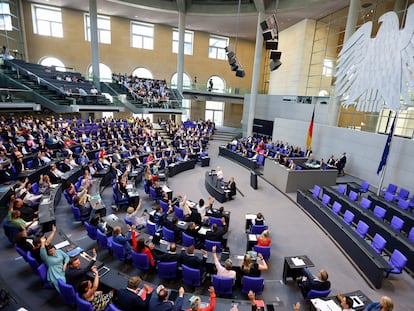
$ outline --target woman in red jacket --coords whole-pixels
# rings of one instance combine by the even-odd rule
[[[210,296],[210,300],[209,304],[205,307],[202,307],[202,303],[200,297],[195,297],[191,302],[191,308],[185,310],[188,311],[210,311],[214,310],[216,302],[216,296],[215,292],[214,287],[210,286],[209,288]]]
[[[271,238],[269,236],[269,230],[264,230],[261,235],[257,238],[257,245],[260,246],[270,246],[271,242]]]
[[[134,230],[131,238],[133,245],[134,250],[138,253],[145,253],[147,256],[149,263],[151,267],[155,267],[155,261],[154,259],[151,251],[150,248],[145,245],[145,239],[143,238],[139,238],[136,243],[136,245],[134,245],[136,240],[136,233]]]

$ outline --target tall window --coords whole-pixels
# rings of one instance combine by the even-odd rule
[[[63,38],[63,33],[62,18],[61,9],[53,7],[37,5],[32,5],[33,29],[35,34],[54,37]]]
[[[207,84],[206,88],[209,89],[211,85],[210,84],[210,79],[211,79],[213,84],[212,85],[211,91],[213,92],[217,92],[222,93],[225,91],[225,82],[221,77],[217,76],[212,76],[207,80]]]
[[[223,125],[224,111],[224,102],[208,101],[206,101],[205,112],[205,120],[209,120],[215,122],[216,126],[221,126]]]
[[[152,50],[154,49],[154,25],[150,24],[143,23],[137,22],[131,22],[131,47],[138,48],[140,48]]]
[[[228,38],[211,35],[210,34],[209,45],[209,58],[219,59],[224,60],[226,59],[226,53],[224,49],[228,46],[229,42]]]
[[[107,44],[111,44],[111,30],[110,17],[109,17],[98,15],[97,19],[98,37],[98,42],[101,43]],[[90,18],[89,14],[85,14],[85,40],[90,41],[91,41],[91,29]]]
[[[0,30],[8,31],[12,31],[12,23],[10,11],[10,5],[11,4],[2,2],[1,4],[0,2]]]
[[[328,77],[331,77],[333,75],[334,61],[329,59],[324,59],[323,63],[322,74]]]
[[[184,54],[187,55],[193,55],[193,43],[194,33],[191,31],[185,31],[184,40]],[[172,47],[172,52],[178,54],[179,38],[179,31],[176,29],[173,30]]]

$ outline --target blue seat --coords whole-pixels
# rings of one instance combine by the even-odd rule
[[[394,201],[395,196],[394,195],[394,194],[387,192],[384,194],[384,200],[388,202],[390,202]]]
[[[321,188],[317,185],[314,185],[314,187],[312,193],[313,197],[318,198],[319,198],[321,192]]]
[[[361,187],[359,189],[359,193],[364,193],[368,192],[370,185],[367,181],[364,181],[361,183]]]
[[[214,241],[206,239],[205,242],[205,250],[211,252],[213,246],[216,246],[216,252],[219,253],[221,252],[221,242],[217,241]]]
[[[347,225],[351,225],[355,216],[353,213],[348,210],[346,210],[343,216],[343,220]]]
[[[160,200],[159,203],[162,208],[163,212],[167,212],[169,208],[168,202],[166,202],[162,200]]]
[[[390,183],[386,189],[381,191],[385,196],[385,193],[392,193],[390,194],[395,195],[396,192],[398,187],[397,185]]]
[[[104,233],[99,230],[97,230],[96,234],[98,246],[102,249],[110,249],[110,248],[112,241],[112,237],[110,238],[107,237]]]
[[[390,223],[391,228],[396,231],[399,232],[401,231],[404,225],[404,220],[403,220],[397,216],[393,216]]]
[[[65,198],[69,205],[70,203],[70,205],[73,204],[73,197],[67,193],[66,188],[63,192]]]
[[[146,225],[147,232],[149,235],[154,236],[156,233],[156,224],[149,220],[147,220]]]
[[[97,227],[90,225],[86,220],[84,223],[87,233],[88,236],[93,240],[97,240],[97,231],[98,231]]]
[[[39,184],[36,182],[32,184],[31,189],[32,193],[36,195],[39,195]]]
[[[43,263],[37,267],[37,275],[39,276],[42,283],[42,287],[46,289],[54,288],[53,287],[53,286],[47,279],[47,273],[48,269],[45,263]]]
[[[4,232],[8,239],[11,244],[15,243],[14,242],[14,238],[17,233],[20,232],[20,229],[13,226],[9,223],[7,219],[6,218],[3,222],[3,226]]]
[[[75,291],[72,285],[64,282],[59,278],[58,281],[58,285],[60,292],[60,296],[62,300],[65,304],[70,305],[73,309],[76,305],[76,296]]]
[[[392,269],[386,271],[386,277],[388,277],[390,273],[395,274],[401,274],[406,265],[408,260],[407,259],[399,250],[395,249],[392,254],[389,261],[388,262],[392,267]]]
[[[159,199],[161,199],[161,196],[158,196],[155,188],[151,187],[149,189],[151,197],[156,203],[157,201],[158,203]]]
[[[140,270],[144,270],[145,271],[150,269],[150,265],[149,260],[147,254],[143,253],[138,253],[134,251],[131,251],[132,265],[133,266],[138,269]]]
[[[383,220],[386,214],[386,210],[383,208],[377,205],[374,208],[373,212],[376,217],[382,220]]]
[[[22,249],[16,244],[14,244],[14,247],[17,252],[26,262],[28,261],[27,256],[27,252]]]
[[[412,227],[408,235],[408,239],[412,242],[414,243],[414,227]]]
[[[217,275],[213,275],[212,284],[214,288],[216,294],[221,295],[232,295],[233,291],[233,285],[234,281],[233,278],[225,277],[221,277]]]
[[[262,254],[264,259],[267,261],[268,260],[269,260],[271,253],[271,247],[269,246],[262,246],[254,245],[253,249],[258,253]]]
[[[83,222],[89,219],[89,215],[86,215],[82,216],[80,212],[79,208],[75,207],[72,203],[71,207],[75,221],[79,221]]]
[[[221,218],[210,216],[209,221],[210,226],[214,225],[212,224],[216,224],[220,227],[224,226],[223,225]]]
[[[346,192],[347,186],[346,184],[340,184],[337,189],[338,193],[342,194],[343,196]]]
[[[246,295],[248,294],[250,290],[254,292],[256,296],[257,295],[261,295],[263,291],[264,287],[264,278],[260,277],[255,277],[243,276],[242,281],[242,293]]]
[[[182,240],[182,244],[184,247],[188,247],[192,245],[195,245],[195,241],[194,237],[193,237],[189,235],[184,232],[182,232],[181,235]]]
[[[322,204],[326,206],[329,206],[331,199],[331,197],[327,194],[323,194],[322,199]]]
[[[349,193],[348,198],[352,201],[357,201],[358,199],[358,193],[354,191],[351,190]]]
[[[112,251],[114,256],[119,260],[124,262],[131,257],[131,254],[127,254],[127,253],[123,245],[119,244],[112,240],[110,247]]]
[[[368,233],[369,227],[364,221],[360,220],[359,221],[356,228],[356,232],[361,238],[365,238],[366,234]]]
[[[311,299],[317,298],[321,298],[326,297],[330,294],[331,290],[330,289],[322,291],[315,290],[311,289],[307,294],[305,298],[305,299],[308,303]]]
[[[180,208],[176,206],[174,206],[174,213],[176,217],[180,220],[184,220],[184,214],[183,209]]]
[[[158,262],[157,266],[158,272],[158,277],[161,279],[175,279],[177,276],[177,272],[178,264],[175,260],[174,262]]]
[[[263,225],[252,225],[250,229],[250,233],[253,234],[260,234],[265,230],[267,229],[267,226]]]
[[[124,217],[124,221],[127,225],[132,226],[133,226],[133,222],[129,219],[130,218]]]
[[[386,245],[386,241],[382,236],[377,233],[376,233],[372,241],[371,246],[378,254],[381,254]]]
[[[91,303],[87,301],[80,297],[78,293],[76,293],[76,303],[78,310],[79,311],[94,311],[94,308],[93,308]]]
[[[122,311],[122,310],[118,308],[113,304],[111,304],[113,303],[109,304],[107,308],[106,307],[105,311]]]
[[[171,230],[165,227],[163,227],[162,230],[163,239],[168,242],[175,242],[175,236],[174,231]]]
[[[394,200],[398,200],[400,199],[407,200],[410,193],[410,191],[406,189],[402,188],[400,188],[399,194],[395,195]]]
[[[114,190],[112,195],[113,197],[113,205],[115,205],[117,209],[119,209],[126,208],[129,204],[129,202],[127,197],[123,198],[118,198],[117,192],[115,191]]]
[[[333,212],[337,215],[339,215],[340,211],[341,213],[342,205],[336,201],[335,200],[332,206],[332,212]]]
[[[362,197],[359,203],[360,207],[365,210],[369,210],[370,207],[372,202],[368,199],[366,197]]]
[[[397,205],[400,208],[404,210],[408,210],[409,206],[409,202],[408,201],[403,199],[399,199]]]
[[[414,195],[413,195],[410,200],[409,202],[409,206],[410,208],[414,208]]]
[[[186,285],[194,286],[196,287],[201,285],[201,274],[199,269],[194,269],[187,266],[183,264],[182,267],[182,279],[183,283],[188,284]]]

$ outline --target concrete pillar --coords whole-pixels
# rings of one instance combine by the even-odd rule
[[[93,78],[93,83],[99,91],[100,89],[100,81],[99,76],[100,78],[99,65],[99,47],[98,38],[97,15],[97,7],[96,0],[89,0],[89,15],[90,19],[91,45],[91,57]]]
[[[259,85],[261,60],[263,47],[263,41],[262,30],[260,24],[265,18],[264,12],[259,11],[256,32],[256,40],[254,60],[252,78],[251,90],[249,108],[248,118],[247,123],[247,136],[250,136],[252,134],[254,117],[255,117],[255,111]]]

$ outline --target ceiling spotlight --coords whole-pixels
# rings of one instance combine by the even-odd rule
[[[273,71],[279,68],[282,64],[280,60],[273,60],[273,58],[270,62],[270,70]]]

